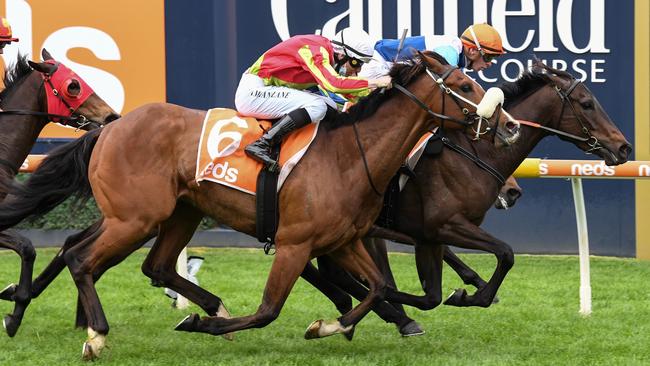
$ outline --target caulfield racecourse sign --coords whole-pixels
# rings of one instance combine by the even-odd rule
[[[424,0],[319,0],[337,12],[309,31],[301,28],[297,33],[291,28],[289,11],[301,11],[303,7],[313,7],[318,1],[271,0],[272,17],[275,29],[281,39],[288,39],[292,34],[315,32],[329,37],[342,28],[349,25],[366,29],[374,38],[396,38],[402,29],[409,29],[409,35],[432,35],[436,34],[459,35],[469,24],[489,22],[502,34],[504,47],[509,54],[497,60],[497,64],[488,72],[479,72],[477,77],[486,82],[495,82],[499,80],[512,81],[528,66],[535,55],[543,59],[551,66],[571,72],[584,81],[603,84],[606,80],[607,59],[603,56],[612,52],[606,43],[607,22],[606,15],[606,0],[577,1],[571,0],[472,0],[446,0],[442,1]],[[397,2],[395,12],[385,11],[388,4]],[[387,32],[386,23],[395,24],[396,28]],[[435,21],[439,18],[442,26],[436,26]]]

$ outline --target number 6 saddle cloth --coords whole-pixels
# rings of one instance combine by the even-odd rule
[[[257,177],[263,165],[245,154],[244,147],[258,139],[271,125],[270,121],[260,120],[250,117],[241,116],[233,109],[215,108],[207,111],[204,121],[198,149],[195,179],[198,183],[205,180],[218,183],[254,195],[256,191]],[[313,123],[288,135],[282,143],[279,161],[282,167],[278,178],[278,191],[294,167],[305,153],[316,135],[318,128],[318,123]]]

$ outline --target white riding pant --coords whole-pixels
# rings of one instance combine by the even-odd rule
[[[301,108],[305,108],[309,115],[312,122],[317,122],[323,119],[326,113],[328,105],[336,109],[336,103],[327,97],[306,91],[279,86],[266,86],[261,78],[256,75],[244,73],[238,86],[235,97],[235,105],[238,112],[244,115],[262,119],[273,119],[280,118],[292,111]]]

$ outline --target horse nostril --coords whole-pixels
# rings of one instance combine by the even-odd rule
[[[113,114],[115,113],[111,114],[105,118],[105,122],[108,123],[109,123],[122,117],[118,114]]]
[[[627,159],[632,152],[632,148],[630,144],[626,143],[619,148],[619,157],[626,159]]]
[[[519,190],[512,188],[511,188],[507,190],[507,193],[510,198],[514,200],[518,199],[521,195],[521,193]]]

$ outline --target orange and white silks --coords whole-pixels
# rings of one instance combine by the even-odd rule
[[[262,168],[262,164],[248,157],[244,151],[244,147],[258,139],[264,132],[262,128],[267,129],[271,127],[271,123],[267,121],[260,121],[251,117],[245,117],[238,115],[237,111],[230,109],[216,108],[208,111],[204,120],[198,149],[197,160],[196,181],[200,182],[205,180],[218,183],[251,194],[255,194],[257,177]],[[318,123],[313,123],[292,133],[285,138],[282,144],[279,161],[282,167],[278,181],[278,191],[294,167],[307,150],[314,138],[318,129]]]

